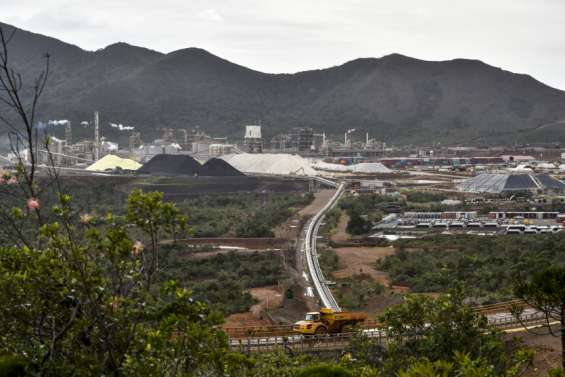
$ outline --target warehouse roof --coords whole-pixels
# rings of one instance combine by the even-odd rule
[[[479,193],[496,193],[542,189],[558,190],[565,191],[565,183],[562,182],[547,174],[540,174],[536,175],[530,174],[481,174],[457,184],[457,188],[461,191]]]
[[[564,190],[565,192],[565,183],[547,174],[541,174],[536,176],[536,177],[541,184],[545,187],[550,189],[559,190]]]

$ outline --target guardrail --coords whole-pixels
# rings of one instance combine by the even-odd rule
[[[344,192],[345,184],[341,183],[337,188],[337,190],[330,200],[307,224],[305,240],[303,245],[309,272],[317,293],[324,307],[330,308],[336,311],[342,311],[326,283],[326,280],[321,269],[316,252],[316,238],[319,227],[323,218],[327,211],[334,207],[337,202]]]
[[[249,338],[230,339],[230,348],[235,351],[248,353],[255,352],[271,352],[281,350],[289,352],[296,352],[313,353],[326,351],[339,350],[346,348],[351,340],[355,335],[362,334],[367,337],[376,340],[381,346],[386,346],[394,339],[386,335],[385,331],[379,328],[363,329],[361,333],[346,333],[315,335],[308,336],[298,335],[276,336],[268,336]],[[489,325],[494,328],[504,330],[520,328],[525,325],[529,326],[542,325],[546,323],[546,319],[543,313],[537,312],[522,317],[522,321],[519,321],[512,317],[489,319]]]

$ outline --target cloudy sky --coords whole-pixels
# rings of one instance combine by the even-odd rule
[[[395,52],[427,60],[442,60],[460,57],[478,59],[514,72],[527,73],[555,88],[565,89],[565,0],[335,0],[52,0],[0,0],[0,20],[28,30],[52,36],[93,51],[119,41],[167,52],[187,47],[200,47],[229,60],[265,72],[291,72],[337,65],[358,57],[377,57]]]

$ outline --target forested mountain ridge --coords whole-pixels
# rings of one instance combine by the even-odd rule
[[[505,71],[475,60],[459,59],[437,62],[424,61],[397,54],[376,58],[357,59],[335,67],[292,74],[269,74],[255,71],[228,61],[197,48],[188,48],[166,54],[118,42],[98,51],[88,51],[49,37],[18,30],[9,46],[12,65],[28,79],[33,77],[41,66],[41,55],[50,53],[52,65],[48,88],[42,100],[40,111],[41,119],[71,119],[74,124],[92,117],[92,111],[100,111],[104,136],[119,137],[117,131],[108,127],[107,122],[135,125],[149,140],[161,127],[186,128],[198,125],[214,135],[242,136],[244,125],[261,120],[266,134],[271,136],[296,126],[309,126],[318,131],[338,135],[350,128],[371,132],[371,136],[391,142],[433,143],[507,143],[531,141],[565,142],[565,93],[543,84],[529,76]],[[12,26],[0,24],[8,32]]]

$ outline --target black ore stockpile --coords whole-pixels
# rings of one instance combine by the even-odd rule
[[[190,156],[186,155],[176,155],[160,154],[155,156],[141,167],[137,172],[141,174],[160,175],[194,175],[201,166],[200,163]]]
[[[238,170],[222,159],[214,158],[209,160],[197,170],[197,175],[202,176],[243,176],[244,174]]]

